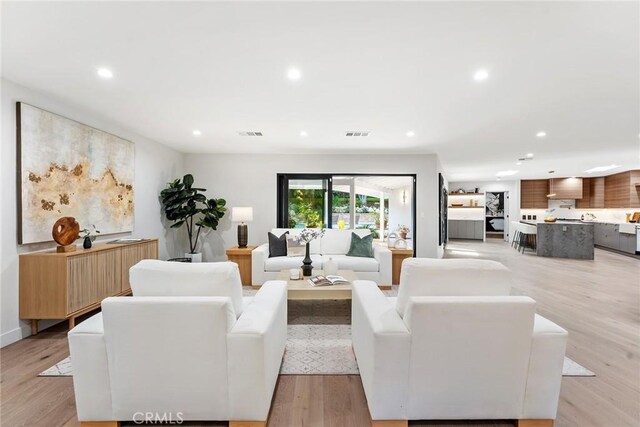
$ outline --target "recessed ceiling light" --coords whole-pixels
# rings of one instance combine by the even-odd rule
[[[619,165],[610,165],[606,166],[603,166],[595,167],[585,171],[587,173],[591,173],[602,172],[606,171],[620,167]]]
[[[408,131],[406,134],[407,137],[413,137],[415,134],[415,132],[413,131]]]
[[[516,165],[520,166],[518,165],[522,165],[522,162],[521,161],[517,161],[516,164]]]
[[[200,136],[202,134],[201,131],[196,129],[197,130],[193,130],[193,132],[192,132],[194,136]]]
[[[308,135],[309,134],[305,131],[301,131],[300,134],[301,137],[307,137]]]
[[[543,131],[541,131],[536,134],[536,136],[539,138],[543,138],[547,136],[547,133]]]
[[[527,153],[526,156],[528,158],[533,158],[534,156],[534,154],[532,153]]]
[[[506,170],[504,171],[500,171],[496,173],[496,176],[499,177],[509,176],[517,174],[519,172],[516,170]]]
[[[301,77],[301,72],[299,69],[295,68],[290,68],[287,73],[287,77],[291,80],[299,80]]]
[[[482,81],[488,79],[489,75],[488,71],[484,69],[480,69],[475,72],[473,78],[477,81]]]
[[[110,69],[106,68],[102,67],[104,68],[100,68],[97,70],[97,74],[101,77],[106,79],[110,79],[113,78],[113,73]]]

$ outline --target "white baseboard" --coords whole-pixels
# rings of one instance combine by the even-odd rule
[[[20,327],[4,333],[0,335],[0,348],[7,346],[21,340],[22,339],[31,336],[31,329],[30,324],[22,323]],[[39,323],[39,332],[61,322],[66,322],[66,320],[40,320]]]

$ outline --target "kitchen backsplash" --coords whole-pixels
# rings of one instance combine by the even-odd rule
[[[626,214],[636,211],[640,211],[640,208],[614,209],[575,209],[575,200],[549,200],[549,210],[539,209],[521,209],[520,212],[522,219],[522,215],[536,215],[538,220],[542,220],[547,216],[553,216],[557,218],[580,219],[583,214],[590,213],[596,216],[595,221],[619,223],[626,222]]]

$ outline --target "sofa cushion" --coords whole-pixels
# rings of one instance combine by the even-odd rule
[[[289,232],[289,237],[299,236],[302,230],[303,229],[293,229],[277,228],[270,231],[277,236],[279,236],[285,232]],[[321,246],[320,239],[316,239],[310,242],[310,254],[321,254]]]
[[[238,266],[235,262],[181,263],[147,259],[139,262],[128,270],[133,296],[225,296],[230,298],[237,317],[243,312],[242,287]]]
[[[402,264],[397,304],[396,308],[399,314],[403,317],[407,306],[409,298],[415,296],[509,296],[511,286],[511,271],[499,262],[487,260],[467,259],[446,259],[406,258]]]
[[[300,241],[293,237],[289,237],[286,241],[287,245],[287,251],[286,255],[290,257],[294,257],[305,256],[306,248],[306,244]]]
[[[269,257],[287,256],[287,243],[288,231],[284,231],[286,232],[280,234],[268,233],[269,251]]]
[[[373,258],[373,236],[372,234],[362,237],[358,236],[357,234],[352,232],[351,235],[351,241],[349,250],[347,254],[348,256],[357,257],[364,257]]]
[[[279,272],[282,270],[286,270],[294,268],[300,268],[302,265],[302,261],[304,257],[294,257],[282,256],[280,257],[276,257],[268,258],[265,262],[264,271],[271,272]],[[320,269],[322,268],[322,256],[313,254],[315,255],[311,255],[312,263],[313,268]]]
[[[330,258],[337,263],[339,270],[352,270],[356,272],[379,272],[379,262],[375,258],[361,257],[355,257],[344,255],[323,255],[323,260],[327,262]]]
[[[361,237],[366,236],[370,234],[370,230],[364,229],[351,230],[327,229],[324,236],[321,239],[321,253],[324,255],[340,254],[345,256],[349,250],[351,242],[351,233],[354,233]]]

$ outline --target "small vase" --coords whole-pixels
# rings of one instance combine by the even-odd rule
[[[306,250],[305,257],[303,260],[303,264],[301,268],[302,268],[303,276],[308,277],[312,275],[313,266],[310,264],[312,264],[312,260],[310,257],[310,247],[309,243],[306,243]]]
[[[84,239],[83,244],[83,248],[86,249],[90,249],[92,246],[92,242],[90,236],[86,236]]]

